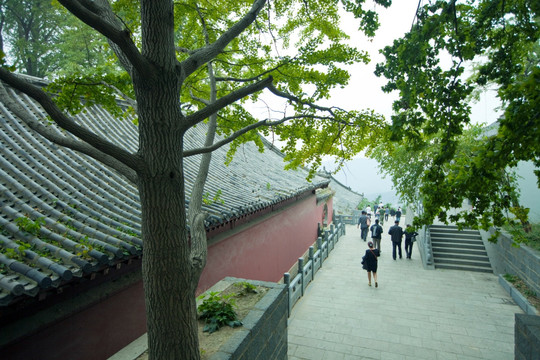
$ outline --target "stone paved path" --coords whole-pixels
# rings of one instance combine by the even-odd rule
[[[315,280],[306,290],[306,294],[294,307],[288,324],[289,360],[307,359],[311,360],[326,359],[336,360],[347,359],[514,359],[514,314],[522,312],[500,285],[496,275],[454,270],[424,270],[416,245],[411,260],[405,258],[394,261],[391,256],[391,244],[386,223],[382,242],[382,254],[379,260],[378,276],[379,288],[369,287],[366,272],[361,269],[360,259],[368,245],[360,239],[360,232],[355,226],[347,225],[347,234],[342,237],[316,276]]]

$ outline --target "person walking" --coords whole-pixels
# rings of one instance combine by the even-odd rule
[[[369,204],[366,208],[366,214],[371,221],[372,210]]]
[[[385,214],[384,219],[385,221],[389,221],[388,220],[390,213],[390,207],[387,207],[385,210]]]
[[[369,228],[370,222],[369,218],[367,216],[367,212],[364,210],[359,218],[357,226],[357,228],[360,227],[361,231],[361,239],[365,241],[366,241]]]
[[[379,215],[380,223],[381,227],[384,223],[385,219],[384,220],[385,211],[384,207],[381,207],[379,210]]]
[[[409,223],[408,225],[407,223],[405,233],[404,231],[405,237],[405,250],[407,259],[411,259],[413,244],[415,242],[415,238],[418,234],[418,233],[414,231],[414,230]]]
[[[395,216],[396,214],[396,221],[400,221],[401,216],[402,212],[400,207],[398,207],[398,211],[397,209]]]
[[[373,274],[373,279],[375,283],[375,287],[378,287],[377,276],[378,261],[377,257],[379,257],[380,253],[378,249],[373,249],[373,242],[369,241],[368,244],[368,248],[365,253],[364,258],[364,266],[367,272],[368,278],[368,285],[371,286],[371,278]]]
[[[375,219],[375,224],[372,225],[370,229],[372,234],[371,235],[372,241],[374,244],[376,249],[380,252],[381,250],[381,239],[383,231],[383,229],[381,225],[379,225],[379,219]]]
[[[402,246],[401,248],[403,234],[403,230],[399,225],[399,221],[396,220],[394,225],[390,228],[388,234],[390,234],[393,248],[393,259],[396,260],[396,247],[399,251],[399,258],[402,259]]]

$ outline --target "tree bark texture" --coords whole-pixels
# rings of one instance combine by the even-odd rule
[[[143,165],[138,174],[138,185],[142,210],[142,236],[144,240],[143,267],[143,278],[145,293],[148,333],[149,357],[153,359],[199,359],[195,296],[190,255],[191,248],[186,227],[185,193],[182,154],[183,143],[182,116],[180,109],[178,79],[163,71],[157,79],[135,80],[135,88],[139,106],[139,155]]]

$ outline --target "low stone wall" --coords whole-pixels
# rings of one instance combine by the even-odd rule
[[[257,286],[263,286],[270,289],[264,296],[242,320],[243,325],[237,329],[231,337],[220,348],[217,352],[210,356],[209,360],[265,360],[270,359],[287,360],[288,340],[287,331],[288,309],[288,298],[285,284],[227,277],[217,283],[207,291],[222,291],[232,284],[245,281]],[[109,360],[132,360],[136,359],[147,350],[147,336],[145,334],[108,359]],[[198,303],[203,302],[199,298]]]
[[[242,321],[244,326],[232,336],[218,351],[209,358],[212,360],[263,360],[270,359],[287,360],[288,339],[287,335],[288,301],[286,287],[284,284],[232,278],[225,278],[224,281],[232,283],[246,281],[252,284],[260,286],[264,286],[270,289]]]
[[[513,299],[516,303],[526,314],[533,315],[539,315],[535,307],[531,304],[529,302],[523,294],[514,287],[511,283],[506,280],[502,274],[499,274],[499,283],[508,293]]]
[[[514,358],[517,360],[527,360],[538,359],[540,352],[540,316],[517,314],[515,316],[515,353]]]
[[[483,240],[490,259],[491,264],[495,274],[509,274],[517,276],[525,282],[536,294],[540,294],[540,254],[536,251],[525,245],[521,245],[518,247],[512,246],[512,240],[505,234],[500,235],[496,244],[492,243],[487,240],[492,234],[488,232],[481,231]]]

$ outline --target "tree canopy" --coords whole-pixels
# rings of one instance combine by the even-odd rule
[[[526,211],[517,202],[515,185],[510,180],[507,169],[522,160],[529,160],[540,166],[540,144],[539,95],[540,73],[538,51],[540,30],[539,17],[540,5],[534,1],[454,1],[434,1],[418,7],[415,21],[410,31],[382,51],[386,59],[385,63],[377,65],[376,75],[387,77],[386,92],[399,91],[399,98],[393,105],[392,123],[386,136],[391,143],[376,150],[376,157],[382,161],[384,171],[391,174],[401,194],[411,203],[421,197],[425,213],[416,220],[416,224],[430,224],[437,215],[446,220],[445,210],[461,206],[463,200],[468,199],[474,208],[472,212],[463,211],[449,219],[463,225],[487,227],[494,224],[500,226],[505,219],[504,212],[509,210],[526,225]],[[495,86],[505,114],[498,121],[498,132],[484,139],[482,132],[477,129],[468,130],[471,123],[469,103],[475,92],[487,85]],[[420,184],[419,194],[415,183]]]
[[[142,208],[143,271],[150,357],[163,359],[198,358],[195,299],[195,289],[206,260],[206,239],[200,205],[211,152],[224,144],[231,144],[231,157],[240,144],[247,141],[261,142],[253,130],[268,134],[273,133],[286,143],[284,150],[291,167],[320,163],[323,154],[348,159],[371,143],[384,127],[383,117],[371,111],[355,111],[318,105],[318,101],[329,98],[331,88],[347,86],[349,75],[342,66],[369,61],[365,53],[344,43],[348,36],[339,28],[339,11],[349,11],[358,20],[359,30],[372,36],[377,27],[376,11],[366,9],[364,1],[337,0],[327,1],[278,0],[226,1],[117,0],[57,0],[63,9],[47,3],[47,9],[61,16],[66,10],[77,18],[69,20],[56,30],[59,38],[84,25],[91,30],[80,43],[93,45],[71,55],[65,47],[59,53],[84,66],[65,66],[62,72],[54,73],[52,84],[43,89],[12,73],[13,67],[23,69],[20,62],[11,63],[14,55],[3,57],[0,78],[3,82],[37,100],[50,117],[46,127],[44,121],[25,114],[6,97],[1,98],[10,109],[33,129],[55,143],[80,151],[114,168],[137,185]],[[75,123],[70,116],[98,103],[118,116],[125,111],[116,103],[119,96],[131,106],[139,128],[139,149],[132,153]],[[183,157],[202,154],[196,183],[186,211]],[[286,106],[262,119],[255,118],[244,106],[245,101],[277,98],[286,102]],[[206,143],[198,148],[185,145],[183,137],[187,130],[206,120],[209,126]],[[56,126],[76,137],[63,137],[63,133],[49,131],[49,126]],[[115,54],[114,64],[106,59],[109,51]],[[381,6],[391,5],[389,0],[375,0]],[[6,23],[7,32],[15,31],[16,25]],[[224,140],[215,141],[215,134],[221,134]],[[107,40],[109,48],[103,47],[102,37]]]
[[[55,1],[45,0],[1,0],[0,5],[0,50],[7,54],[18,72],[42,78],[57,76],[61,74],[70,74],[76,71],[89,71],[97,67],[106,65],[109,59],[113,56],[112,52],[107,51],[108,46],[104,37],[94,31],[89,30],[82,22],[72,16]]]

